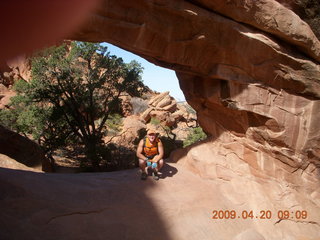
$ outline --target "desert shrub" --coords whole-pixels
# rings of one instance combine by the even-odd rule
[[[133,114],[138,114],[143,112],[148,108],[148,104],[147,101],[142,99],[143,98],[133,97],[130,101],[131,104],[133,109]]]
[[[122,116],[120,114],[114,113],[116,114],[111,114],[109,118],[106,122],[106,124],[108,128],[108,135],[116,135],[121,130],[122,124]]]
[[[207,138],[207,136],[204,132],[201,127],[195,127],[197,128],[192,128],[188,135],[186,140],[183,143],[183,147],[186,147],[198,141],[203,140]]]
[[[159,126],[161,123],[161,121],[159,119],[152,117],[150,121],[151,124],[155,126]]]
[[[28,88],[30,88],[29,84],[23,80],[19,80],[13,85],[13,89],[17,92],[17,95],[11,98],[10,106],[8,109],[4,109],[0,111],[0,124],[11,130],[23,135],[26,136],[32,137],[33,140],[39,140],[41,136],[45,137],[44,130],[46,124],[45,123],[52,113],[52,109],[49,105],[45,106],[41,106],[34,103],[33,99],[29,96],[23,93],[28,91]]]
[[[8,109],[3,109],[1,110],[0,111],[0,124],[11,130],[15,130],[16,126],[17,116],[16,118],[17,113]]]
[[[138,162],[137,163],[136,155],[135,151],[132,150],[126,147],[118,145],[113,143],[110,143],[102,149],[101,150],[101,154],[105,157],[102,159],[108,159],[108,161],[102,160],[101,165],[104,165],[107,171],[113,171],[126,169],[130,169],[136,167]]]

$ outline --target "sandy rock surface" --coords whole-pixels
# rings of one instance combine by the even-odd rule
[[[244,176],[227,180],[218,180],[214,181],[202,178],[192,173],[181,165],[170,163],[163,170],[163,178],[156,182],[150,177],[145,181],[140,180],[136,169],[111,173],[77,174],[47,174],[5,169],[0,169],[0,188],[1,192],[0,207],[2,215],[0,219],[0,239],[162,239],[182,240],[187,239],[215,239],[219,240],[262,239],[319,239],[320,233],[318,209],[312,201],[301,201],[301,196],[288,186],[271,179],[265,179],[258,182],[252,182],[250,177]],[[279,221],[276,216],[278,211],[287,208],[293,211],[305,208],[309,213],[307,220],[285,220]],[[238,213],[236,219],[212,219],[215,210],[234,210]],[[242,211],[254,211],[254,219],[245,219],[241,217]],[[272,211],[272,217],[268,219],[261,219],[261,211]]]
[[[7,156],[3,154],[0,154],[0,167],[3,168],[14,169],[18,170],[22,170],[38,172],[42,172],[41,170],[34,168],[27,167],[26,165],[22,164]]]

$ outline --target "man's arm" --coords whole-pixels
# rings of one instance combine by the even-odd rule
[[[158,150],[159,154],[155,157],[153,158],[152,162],[157,162],[163,158],[164,154],[164,150],[162,142],[160,141],[158,144]]]
[[[147,157],[142,154],[143,152],[143,147],[144,143],[143,140],[144,139],[140,140],[136,153],[136,156],[140,159],[145,160],[146,158]]]

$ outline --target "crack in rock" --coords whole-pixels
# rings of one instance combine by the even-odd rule
[[[291,221],[294,222],[298,223],[311,224],[318,225],[316,226],[320,227],[320,224],[318,222],[312,221],[302,221],[290,219],[280,219],[273,224],[275,225],[279,223],[283,220]]]
[[[107,209],[108,208],[104,208],[102,209],[89,211],[85,211],[81,212],[82,211],[76,212],[67,213],[55,216],[50,218],[46,223],[46,224],[50,224],[53,221],[58,218],[69,216],[76,215],[83,215],[95,213],[100,213]]]

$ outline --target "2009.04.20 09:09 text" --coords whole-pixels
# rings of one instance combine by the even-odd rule
[[[276,217],[274,218],[281,219],[286,219],[303,220],[307,219],[308,215],[307,211],[305,210],[297,210],[293,211],[285,210],[278,210],[274,216],[273,212],[270,210],[263,210],[256,212],[252,210],[244,210],[240,212],[238,212],[235,210],[213,210],[212,213],[212,219],[270,219]]]

